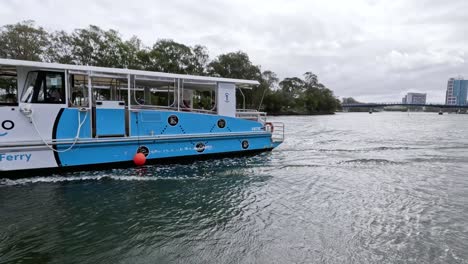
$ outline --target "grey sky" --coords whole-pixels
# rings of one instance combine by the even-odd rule
[[[329,0],[323,1],[301,0],[283,0],[256,1],[250,0],[217,0],[194,1],[179,0],[161,1],[95,0],[65,1],[43,0],[1,0],[0,5],[0,25],[31,19],[49,30],[63,29],[69,31],[92,24],[108,29],[117,29],[126,39],[136,34],[147,46],[162,38],[169,38],[188,45],[203,44],[209,49],[211,57],[227,52],[241,50],[247,52],[254,63],[275,72],[281,77],[300,76],[307,71],[315,72],[322,83],[334,90],[336,95],[342,97],[352,96],[363,101],[399,101],[406,91],[428,92],[428,101],[437,102],[444,101],[447,78],[460,75],[468,77],[468,17],[465,13],[468,8],[468,0],[444,0]]]

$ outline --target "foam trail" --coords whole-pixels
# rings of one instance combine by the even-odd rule
[[[189,178],[181,177],[159,177],[151,176],[153,177],[143,176],[128,176],[106,175],[96,175],[94,176],[71,176],[67,177],[61,176],[54,176],[40,177],[17,179],[14,180],[10,179],[0,179],[0,185],[8,185],[6,186],[40,183],[54,183],[61,182],[84,181],[97,181],[105,179],[115,180],[122,181],[145,181],[168,180],[178,180],[182,179],[185,180],[190,179],[194,179],[193,177]]]

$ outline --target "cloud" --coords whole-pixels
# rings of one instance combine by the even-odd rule
[[[463,57],[463,51],[459,54],[450,54],[449,52],[441,51],[419,51],[412,53],[403,52],[392,50],[386,55],[381,57],[377,57],[377,61],[384,64],[388,66],[391,71],[398,72],[416,71],[421,70],[425,70],[432,67],[447,66],[454,66],[461,65],[466,61]]]
[[[201,44],[208,47],[211,57],[221,53],[240,50],[247,52],[254,63],[277,73],[279,77],[300,76],[308,70],[318,74],[320,81],[334,90],[341,97],[353,96],[362,100],[376,100],[393,101],[400,100],[401,94],[409,90],[427,91],[429,100],[443,101],[448,77],[466,74],[468,47],[468,17],[463,15],[463,10],[468,10],[468,1],[462,0],[443,1],[435,0],[329,0],[325,1],[287,0],[254,1],[248,0],[229,1],[225,0],[210,0],[199,2],[184,0],[159,1],[149,0],[136,0],[131,2],[120,0],[83,0],[79,1],[37,0],[6,0],[0,2],[0,24],[8,24],[30,19],[50,30],[64,29],[68,31],[94,24],[106,29],[112,28],[118,30],[126,39],[136,34],[147,46],[162,38],[170,38],[189,45]]]

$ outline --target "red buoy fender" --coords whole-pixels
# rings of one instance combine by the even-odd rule
[[[136,153],[133,159],[135,165],[137,166],[141,166],[145,164],[146,160],[146,158],[144,154],[142,153]]]

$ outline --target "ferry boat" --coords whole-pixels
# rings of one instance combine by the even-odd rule
[[[284,124],[277,122],[268,122],[265,113],[252,110],[236,108],[236,100],[245,100],[243,89],[249,89],[259,84],[257,81],[110,68],[4,59],[0,59],[0,177],[13,177],[19,173],[44,170],[48,173],[56,171],[108,168],[134,166],[134,157],[140,153],[144,154],[146,163],[166,163],[234,155],[251,154],[274,149],[282,143],[284,138]]]

